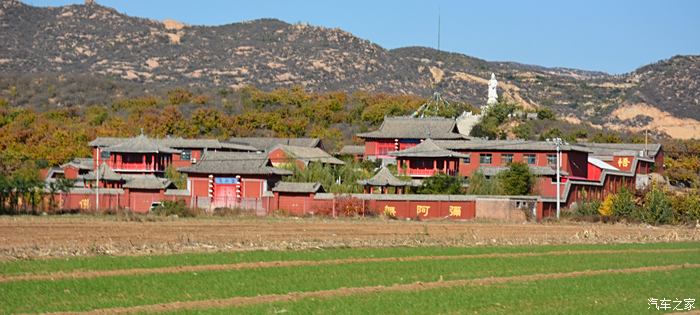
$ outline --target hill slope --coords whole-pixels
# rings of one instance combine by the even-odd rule
[[[550,68],[507,62],[490,62],[460,54],[440,52],[428,48],[412,47],[388,50],[344,31],[268,19],[210,27],[185,25],[172,21],[162,22],[126,16],[112,9],[95,4],[45,8],[32,7],[13,0],[4,0],[0,6],[0,57],[0,97],[6,97],[15,80],[41,80],[42,76],[60,74],[56,89],[79,89],[81,93],[72,93],[69,99],[47,96],[46,104],[77,104],[91,100],[112,98],[109,86],[137,84],[145,90],[160,87],[189,85],[205,88],[236,88],[253,85],[266,89],[299,85],[313,91],[330,91],[334,90],[403,93],[428,96],[437,88],[449,99],[464,101],[478,106],[485,102],[486,81],[492,71],[498,75],[502,94],[528,108],[547,106],[571,121],[585,121],[601,127],[639,130],[650,127],[675,137],[700,137],[700,56],[678,56],[646,66],[626,75],[614,76],[604,73],[561,68]],[[82,76],[79,86],[65,87],[60,78]]]

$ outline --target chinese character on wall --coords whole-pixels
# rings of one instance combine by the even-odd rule
[[[425,206],[417,205],[416,208],[417,215],[421,215],[422,214],[427,217],[429,212],[430,206]]]
[[[623,157],[625,158],[620,158],[617,163],[618,165],[618,167],[622,167],[627,168],[630,164],[629,158],[627,157]]]
[[[86,198],[87,199],[82,199],[79,203],[79,205],[80,209],[86,210],[90,208],[90,200]]]
[[[461,206],[449,206],[449,216],[456,217],[461,217]]]
[[[395,207],[392,207],[387,205],[384,207],[384,211],[385,215],[390,216],[396,216],[396,211]]]

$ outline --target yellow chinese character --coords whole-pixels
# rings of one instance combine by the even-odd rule
[[[449,216],[460,217],[461,217],[461,206],[449,206]]]
[[[630,163],[629,158],[625,157],[624,158],[620,158],[618,161],[618,166],[621,167],[628,167]]]
[[[391,207],[387,205],[386,205],[384,209],[384,211],[385,215],[390,216],[396,216],[396,211],[395,207]]]
[[[417,208],[417,215],[421,215],[422,214],[427,217],[429,212],[430,206],[425,206],[417,205],[416,210]]]
[[[82,199],[79,203],[80,208],[85,210],[90,208],[90,200],[88,199]]]

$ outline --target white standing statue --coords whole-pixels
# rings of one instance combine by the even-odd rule
[[[491,73],[491,78],[488,83],[488,97],[487,104],[488,106],[496,104],[498,101],[497,89],[498,81],[497,81],[494,73]]]

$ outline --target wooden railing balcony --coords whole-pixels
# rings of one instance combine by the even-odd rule
[[[113,163],[115,164],[110,163],[110,167],[114,170],[117,171],[121,170],[128,171],[142,171],[149,172],[160,171],[162,170],[156,168],[154,164],[150,164],[128,163]]]
[[[451,176],[455,176],[457,174],[457,170],[450,170],[444,171],[440,169],[406,169],[401,171],[401,173],[408,176],[417,177],[428,177],[433,176],[440,173],[444,173]]]

